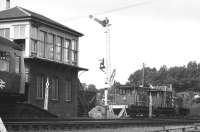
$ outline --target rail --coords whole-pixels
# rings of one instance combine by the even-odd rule
[[[200,120],[192,119],[122,119],[106,119],[95,120],[91,119],[46,119],[40,120],[36,119],[30,120],[26,119],[20,120],[22,119],[16,119],[14,120],[4,120],[4,123],[8,131],[17,131],[26,130],[26,131],[30,130],[34,131],[41,130],[60,130],[85,129],[104,128],[108,128],[125,127],[130,126],[128,127],[141,126],[164,126],[177,125],[181,125],[185,126],[188,125],[192,125],[195,123],[200,123]],[[168,132],[168,130],[167,129],[163,129],[159,131],[162,132]]]
[[[163,127],[163,129],[162,130],[150,131],[153,132],[200,132],[200,124],[193,124],[195,125],[181,127],[173,128],[169,128]]]

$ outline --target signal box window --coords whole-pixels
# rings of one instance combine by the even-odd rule
[[[54,47],[53,43],[54,45],[54,40],[55,36],[52,34],[48,34],[47,38],[47,42],[45,46],[45,57],[49,59],[53,59],[53,58],[54,54],[53,56],[54,51]]]
[[[39,57],[44,57],[44,48],[47,35],[47,33],[43,31],[40,31],[39,34],[39,40],[38,47],[37,48]]]
[[[14,28],[14,39],[24,39],[25,37],[25,25],[15,25]]]
[[[59,61],[61,60],[61,52],[62,38],[58,36],[56,38],[55,53],[55,59]]]
[[[45,79],[44,76],[40,76],[42,75],[36,77],[36,83],[37,93],[37,97],[35,98],[39,99],[43,99],[44,95]]]
[[[4,51],[0,51],[0,71],[4,71],[9,72],[9,61],[10,57],[9,53]]]
[[[72,56],[71,55],[72,63],[72,64],[77,65],[78,57],[78,44],[76,40],[72,40],[71,43],[71,50],[72,50],[71,54]]]
[[[65,90],[65,100],[67,101],[71,101],[72,96],[71,95],[72,89],[71,85],[71,81],[66,81]]]
[[[70,40],[68,40],[66,39],[63,45],[63,61],[68,63],[70,60]]]
[[[29,69],[30,68],[25,67],[25,82],[29,82],[29,71],[30,73]]]
[[[16,73],[20,73],[20,66],[21,58],[18,56],[16,56],[15,59],[15,71]]]
[[[52,78],[50,84],[51,92],[51,96],[52,100],[58,100],[58,94],[59,84],[59,80],[56,78]]]
[[[38,29],[36,27],[32,26],[31,31],[31,55],[36,56],[37,54],[37,50],[38,36]]]
[[[8,39],[10,38],[10,29],[8,28],[2,28],[4,29],[0,29],[0,36],[1,36]]]
[[[31,55],[35,54],[36,56],[37,54],[37,40],[31,39]]]

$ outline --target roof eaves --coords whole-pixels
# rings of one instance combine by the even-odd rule
[[[24,13],[29,16],[31,16],[31,14],[26,11],[22,8],[17,6],[16,8],[17,8]]]
[[[28,17],[13,17],[11,18],[0,18],[0,22],[12,22],[15,21],[13,22],[17,21],[21,21],[30,20],[32,18]]]
[[[73,34],[79,37],[85,36],[81,33],[76,31],[65,26],[63,26],[47,21],[45,21],[36,17],[32,16],[31,15],[32,20],[43,24],[47,25],[51,27],[56,28],[63,31]]]
[[[64,66],[70,67],[74,69],[76,69],[80,71],[88,71],[88,69],[73,65],[67,64],[60,62],[59,62],[52,60],[47,59],[38,57],[27,57],[26,56],[25,61],[32,61],[30,62],[36,61],[45,62],[49,63],[56,64]]]

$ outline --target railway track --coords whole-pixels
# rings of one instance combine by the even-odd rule
[[[42,130],[74,130],[82,129],[80,130],[86,129],[105,128],[114,128],[121,127],[148,126],[155,126],[174,125],[188,125],[196,123],[200,123],[200,119],[103,119],[99,120],[87,119],[31,119],[33,120],[27,119],[12,119],[8,120],[4,120],[4,123],[8,131],[19,131],[26,130],[24,131],[35,130],[33,131]]]

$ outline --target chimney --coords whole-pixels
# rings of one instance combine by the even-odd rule
[[[9,9],[10,7],[10,0],[6,0],[6,9]]]

